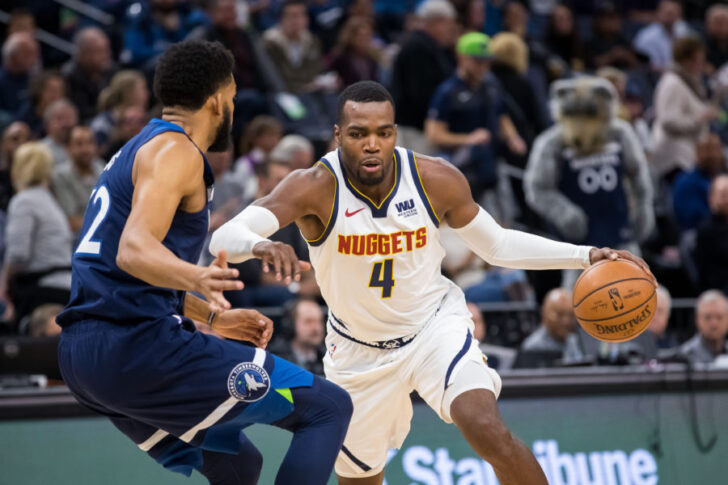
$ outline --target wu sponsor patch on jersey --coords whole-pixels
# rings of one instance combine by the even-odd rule
[[[231,396],[243,402],[254,402],[260,400],[268,393],[270,386],[270,380],[267,371],[263,368],[251,362],[243,362],[234,367],[229,375],[227,383],[228,390]]]
[[[395,203],[395,207],[398,213],[398,216],[405,217],[409,217],[417,214],[417,209],[415,208],[415,204],[414,199],[411,199]]]

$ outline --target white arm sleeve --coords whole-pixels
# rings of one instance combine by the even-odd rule
[[[268,209],[254,205],[250,205],[229,221],[224,224],[215,231],[210,240],[209,249],[213,256],[217,256],[219,250],[225,250],[228,262],[239,263],[254,257],[252,252],[254,247],[258,242],[267,241],[267,237],[279,230],[279,222],[276,216]]]
[[[524,269],[581,269],[590,266],[589,253],[592,248],[588,246],[581,246],[555,241],[528,233],[506,229],[500,226],[484,209],[480,208],[478,214],[465,226],[454,230],[470,249],[490,264],[504,267]]]

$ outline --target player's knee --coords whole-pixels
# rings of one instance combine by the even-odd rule
[[[250,472],[255,472],[255,476],[259,476],[261,470],[263,465],[263,455],[255,446],[252,442],[246,439],[240,444],[240,451],[238,455],[238,460],[241,465]]]
[[[327,414],[338,423],[340,424],[344,432],[347,428],[353,412],[353,404],[350,395],[344,389],[330,381],[320,378],[319,385],[319,392],[328,398],[324,400]]]

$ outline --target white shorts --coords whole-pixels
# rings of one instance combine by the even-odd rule
[[[430,319],[411,342],[397,349],[379,349],[354,342],[336,332],[329,322],[326,343],[328,352],[324,359],[326,377],[348,391],[353,401],[354,411],[344,443],[335,465],[336,474],[343,477],[356,478],[376,475],[384,468],[388,449],[400,448],[408,433],[413,412],[410,394],[414,389],[445,422],[451,423],[450,405],[456,396],[473,389],[487,389],[499,396],[501,381],[497,373],[487,366],[486,358],[479,349],[478,342],[472,337],[473,323],[460,290],[454,289],[448,293],[436,314]]]

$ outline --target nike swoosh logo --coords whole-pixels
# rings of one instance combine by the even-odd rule
[[[350,217],[358,213],[363,210],[365,209],[363,208],[361,208],[355,211],[351,212],[347,208],[345,211],[345,215],[346,217]]]

